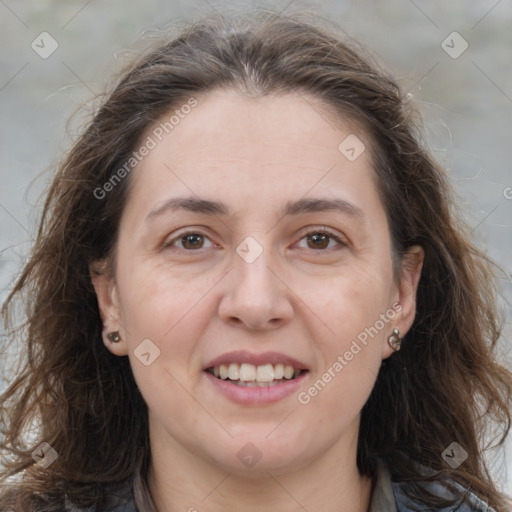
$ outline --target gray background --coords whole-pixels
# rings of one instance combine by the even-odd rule
[[[236,6],[262,7],[285,14],[299,7],[310,7],[342,25],[348,33],[366,43],[383,62],[388,64],[401,84],[421,105],[429,145],[434,155],[450,172],[462,209],[480,243],[506,272],[500,277],[504,298],[501,304],[507,319],[506,330],[500,349],[503,354],[511,349],[511,312],[509,303],[512,296],[511,264],[512,242],[512,139],[512,1],[494,0],[436,2],[417,0],[304,2],[288,1],[271,3],[239,2]],[[111,76],[137,49],[145,46],[154,34],[172,22],[199,15],[226,5],[202,0],[195,2],[152,0],[144,2],[113,0],[0,0],[0,149],[0,299],[4,299],[29,249],[40,210],[38,198],[48,183],[60,155],[68,148],[90,107],[81,110],[66,124],[78,106],[101,91]],[[507,449],[489,455],[494,474],[501,488],[512,494],[512,442],[509,434]],[[447,54],[441,43],[456,30],[468,44],[467,50],[455,59]],[[30,47],[33,40],[41,46],[41,32],[48,32],[59,46],[48,58],[43,58]],[[450,45],[452,54],[461,51],[463,40],[450,36],[444,46]],[[50,40],[46,38],[43,52],[49,49]]]

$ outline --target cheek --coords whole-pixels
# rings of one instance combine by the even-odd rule
[[[186,314],[184,301],[173,299],[173,291],[160,280],[154,278],[154,274],[141,272],[126,268],[118,268],[118,279],[123,317],[124,334],[128,348],[128,355],[134,378],[143,396],[150,407],[159,403],[152,404],[153,400],[159,401],[155,389],[168,390],[176,396],[178,390],[177,381],[181,382],[188,365],[189,354],[192,349],[189,344],[180,342],[179,336],[184,336],[183,322],[179,322]]]
[[[337,371],[330,365],[330,372],[328,369],[315,380],[299,396],[299,406],[308,419],[309,426],[313,420],[318,433],[322,428],[329,432],[336,431],[346,428],[360,413],[368,399],[376,381],[377,372],[370,358],[361,352],[346,366],[341,370]]]
[[[173,410],[186,410],[190,405],[190,398],[184,390],[181,383],[189,382],[198,363],[193,359],[198,347],[197,341],[208,319],[202,300],[213,285],[208,279],[191,280],[177,277],[174,272],[164,271],[146,264],[134,264],[119,270],[119,279],[130,362],[135,380],[150,409],[160,411],[163,403],[173,403]],[[148,365],[143,364],[138,355],[142,340],[150,340],[156,349],[151,346],[150,352],[154,350],[150,357],[155,359]]]
[[[126,324],[128,331],[144,335],[151,334],[162,341],[173,337],[177,330],[181,332],[189,323],[189,318],[194,315],[195,310],[207,294],[209,289],[213,287],[215,281],[204,274],[195,277],[184,273],[177,268],[167,267],[146,262],[133,263],[120,270],[120,287],[123,310],[125,314]]]
[[[345,269],[337,275],[333,275],[319,286],[318,285],[306,295],[308,303],[313,311],[318,311],[330,329],[332,335],[345,341],[357,335],[359,331],[373,324],[390,305],[389,300],[391,288],[391,280],[390,269],[379,268],[375,263],[370,270],[366,264],[358,262]]]
[[[312,305],[312,309],[319,312],[319,316],[326,328],[316,332],[322,335],[315,340],[321,351],[322,356],[320,381],[317,387],[321,389],[324,396],[322,401],[336,407],[345,402],[350,409],[350,404],[364,403],[373,387],[381,362],[384,338],[392,328],[393,321],[390,312],[394,314],[389,303],[391,279],[389,270],[368,271],[366,265],[354,265],[346,272],[331,279],[308,296],[308,303]],[[323,391],[323,385],[329,390]]]
[[[321,336],[315,337],[314,341],[320,355],[318,370],[309,388],[305,390],[301,404],[306,403],[312,418],[316,418],[317,426],[324,422],[340,423],[340,418],[352,418],[359,413],[374,387],[382,359],[382,344],[391,323],[380,320],[381,315],[388,310],[381,292],[377,289],[379,285],[361,287],[359,280],[353,281],[339,277],[331,286],[337,290],[313,298],[316,307],[322,300],[325,309],[320,309],[322,320],[329,328],[315,331]]]

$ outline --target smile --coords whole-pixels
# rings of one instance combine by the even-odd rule
[[[284,381],[293,380],[306,370],[297,369],[290,365],[278,364],[266,364],[257,366],[249,363],[230,363],[229,365],[225,364],[208,368],[206,371],[219,379],[228,381],[236,385],[247,387],[268,387],[276,385]]]

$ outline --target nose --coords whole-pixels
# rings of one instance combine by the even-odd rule
[[[235,253],[233,260],[233,268],[225,284],[226,288],[219,305],[218,313],[222,321],[238,326],[243,326],[252,330],[269,330],[277,328],[289,322],[293,316],[294,310],[290,299],[293,295],[279,271],[278,266],[269,261],[265,250],[257,259],[249,263]]]

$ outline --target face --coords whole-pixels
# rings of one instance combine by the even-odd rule
[[[374,385],[382,360],[394,352],[386,341],[395,327],[404,335],[412,324],[422,256],[420,247],[410,249],[415,265],[409,265],[397,283],[393,278],[389,225],[376,187],[366,135],[340,120],[335,125],[322,113],[322,106],[311,97],[291,94],[259,99],[249,98],[232,91],[220,90],[196,98],[198,103],[160,142],[154,135],[160,120],[145,134],[158,141],[132,172],[129,197],[121,220],[115,263],[115,276],[101,275],[94,280],[106,333],[119,329],[122,341],[114,344],[105,339],[108,349],[120,356],[127,354],[138,386],[148,406],[152,442],[173,454],[187,454],[232,471],[248,471],[248,456],[261,456],[257,468],[279,472],[308,465],[328,453],[349,458],[356,446],[360,412]]]

